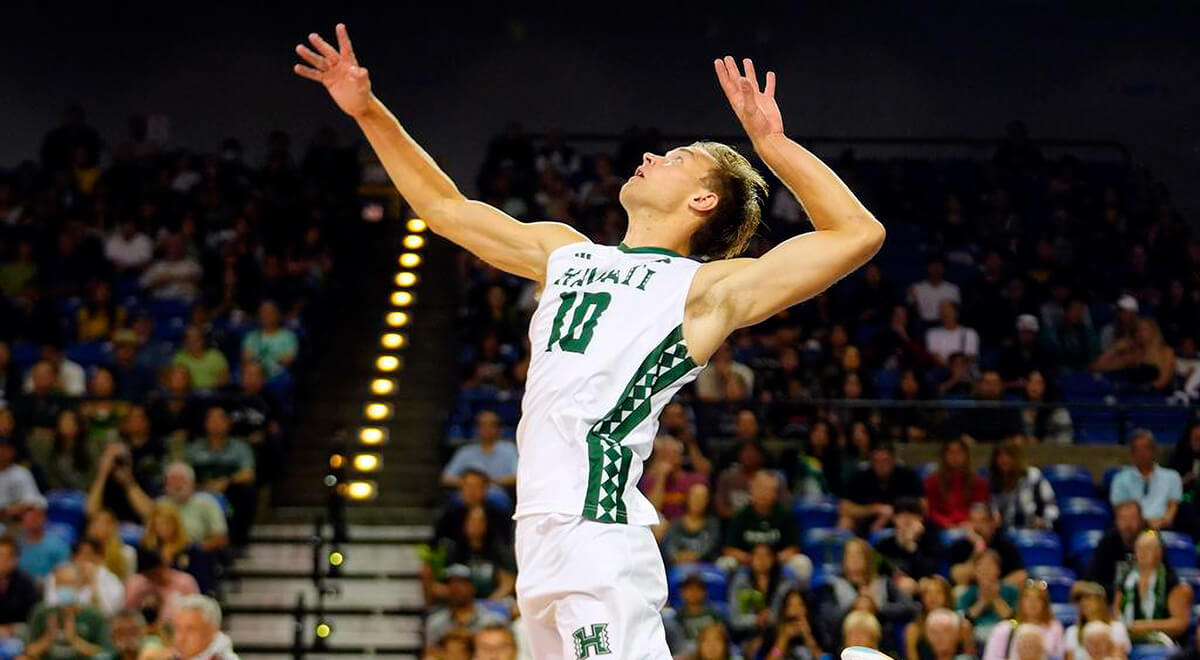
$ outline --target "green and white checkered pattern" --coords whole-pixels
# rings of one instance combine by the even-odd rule
[[[591,428],[588,434],[589,466],[589,487],[582,516],[599,522],[626,523],[627,519],[623,496],[633,455],[631,450],[621,445],[621,441],[649,416],[652,396],[670,385],[696,366],[689,356],[682,337],[682,325],[673,330],[643,361],[624,391],[617,405]]]

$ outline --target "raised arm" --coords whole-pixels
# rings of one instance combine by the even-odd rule
[[[816,231],[787,239],[759,258],[729,260],[709,263],[693,294],[702,298],[695,306],[696,341],[688,340],[695,353],[705,353],[705,348],[718,334],[722,339],[732,330],[757,323],[793,305],[813,297],[869,260],[880,249],[886,233],[881,225],[832,170],[811,153],[784,134],[781,114],[774,98],[775,74],[769,71],[761,92],[751,59],[744,60],[745,75],[741,75],[732,56],[714,62],[720,84],[760,158],[801,202]]]
[[[316,51],[298,44],[295,51],[308,65],[296,64],[293,69],[298,75],[322,83],[339,107],[358,123],[399,192],[434,232],[461,246],[495,267],[516,275],[541,281],[547,254],[560,245],[586,240],[584,236],[565,224],[553,222],[523,223],[489,205],[466,198],[434,161],[412,138],[380,100],[372,94],[367,68],[359,66],[345,26],[338,23],[336,30],[338,45],[337,50],[314,32],[308,37]]]

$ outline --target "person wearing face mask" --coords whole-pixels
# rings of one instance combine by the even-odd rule
[[[187,463],[175,462],[167,466],[165,477],[164,494],[158,501],[171,504],[178,508],[187,536],[205,552],[217,552],[227,547],[229,543],[228,524],[220,504],[210,493],[195,491],[195,472]],[[155,508],[155,502],[132,480],[127,484],[130,501],[145,523],[149,523]]]
[[[30,618],[26,636],[25,656],[31,659],[71,660],[89,658],[112,652],[113,648],[109,627],[102,613],[93,606],[79,604],[78,595],[80,588],[85,586],[77,568],[72,564],[61,564],[54,572],[55,590],[48,594],[47,600],[35,608]]]
[[[95,607],[105,616],[110,616],[118,611],[124,603],[124,587],[120,579],[103,565],[104,554],[99,543],[90,539],[83,539],[76,544],[73,557],[73,563],[80,579],[76,593],[76,599],[79,604]],[[48,601],[57,590],[57,577],[53,574],[47,578],[44,589]]]

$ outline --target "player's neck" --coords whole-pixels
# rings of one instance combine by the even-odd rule
[[[669,218],[661,217],[635,222],[632,216],[622,243],[629,248],[649,247],[664,248],[680,254],[688,255],[689,249],[690,237],[679,231],[662,231],[666,227],[679,227],[683,224],[674,222]]]

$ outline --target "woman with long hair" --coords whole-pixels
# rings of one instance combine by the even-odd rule
[[[1115,375],[1122,380],[1133,384],[1144,385],[1156,391],[1167,391],[1173,381],[1175,374],[1175,353],[1173,348],[1165,342],[1161,331],[1156,321],[1149,318],[1142,318],[1137,321],[1136,331],[1133,339],[1124,339],[1117,342],[1092,363],[1091,370],[1099,372],[1120,372]]]
[[[119,522],[116,517],[111,511],[104,509],[89,515],[85,533],[85,537],[99,543],[103,550],[104,566],[121,580],[128,578],[134,571],[136,560],[136,552],[134,548],[124,543],[120,535]]]
[[[717,622],[702,629],[697,638],[694,660],[731,660],[729,635],[724,625]]]
[[[839,446],[832,426],[827,420],[815,420],[809,427],[808,434],[800,460],[817,461],[831,493],[840,495],[843,479],[843,467],[842,452]]]
[[[78,413],[70,408],[58,413],[53,437],[35,435],[29,439],[29,450],[34,463],[44,469],[47,488],[56,489],[85,490],[91,485],[98,459],[98,452],[93,450]]]
[[[805,598],[805,590],[796,588],[787,592],[782,603],[782,608],[776,615],[777,623],[763,638],[755,657],[767,660],[816,660],[824,655],[820,645],[815,637],[808,604]]]
[[[710,491],[706,483],[694,483],[686,490],[684,514],[672,522],[663,541],[663,554],[668,564],[708,561],[715,559],[721,550],[723,540],[720,533],[720,522],[710,511]]]
[[[771,545],[759,544],[751,549],[749,566],[735,575],[729,586],[731,627],[738,638],[764,632],[773,620],[773,612],[779,611],[784,596],[794,585],[784,574]]]
[[[1014,620],[1000,621],[991,631],[984,649],[982,660],[1005,660],[1016,656],[1016,642],[1018,626],[1036,626],[1042,640],[1046,657],[1055,658],[1063,658],[1065,651],[1064,633],[1062,625],[1053,615],[1047,584],[1043,581],[1029,579],[1021,588]]]
[[[840,631],[842,622],[850,611],[860,609],[871,611],[886,628],[911,619],[917,612],[917,604],[887,577],[880,573],[878,555],[866,540],[856,537],[848,540],[843,548],[842,575],[832,576],[818,594],[820,606],[818,610],[822,625],[818,634],[831,635]],[[841,640],[827,637],[820,640],[823,647],[827,649],[837,647]]]
[[[1023,445],[1012,438],[994,448],[989,469],[990,491],[993,507],[999,512],[1006,527],[1050,529],[1060,515],[1053,489],[1038,468],[1028,464]]]
[[[1174,571],[1165,565],[1163,559],[1164,551],[1161,537],[1155,530],[1145,530],[1139,534],[1134,543],[1134,562],[1132,568],[1114,584],[1114,608],[1127,628],[1132,643],[1176,646],[1176,640],[1186,631],[1189,623],[1193,596],[1191,588],[1180,581]]]
[[[86,302],[76,311],[77,342],[89,342],[105,340],[116,330],[125,326],[126,318],[126,309],[115,304],[111,285],[103,279],[89,284]]]
[[[1070,595],[1072,603],[1076,605],[1079,615],[1078,622],[1067,628],[1065,635],[1066,651],[1065,660],[1106,660],[1102,658],[1092,658],[1086,646],[1084,630],[1089,623],[1097,621],[1106,624],[1112,642],[1116,649],[1127,654],[1131,649],[1131,644],[1127,629],[1121,621],[1114,618],[1113,613],[1108,604],[1105,588],[1094,582],[1077,582],[1072,586]]]
[[[1027,375],[1024,391],[1024,400],[1033,405],[1021,410],[1021,417],[1025,436],[1035,442],[1060,445],[1070,444],[1073,439],[1073,424],[1068,410],[1061,406],[1047,405],[1054,401],[1050,395],[1047,380],[1041,371],[1035,369]]]
[[[928,614],[938,609],[954,610],[955,604],[952,585],[940,574],[923,578],[918,583],[918,592],[921,609],[916,619],[905,626],[903,635],[904,641],[905,660],[921,660],[931,657],[929,642],[925,637],[925,624]],[[970,622],[964,617],[960,617],[960,628],[961,632],[958,650],[960,654],[975,656],[975,643]]]
[[[163,501],[155,503],[147,521],[142,542],[143,548],[158,553],[166,565],[181,568],[187,565],[185,557],[191,542],[182,521],[181,512],[175,504]]]
[[[928,518],[939,527],[949,528],[965,526],[971,505],[988,501],[988,484],[972,470],[968,443],[960,437],[946,441],[942,446],[938,468],[924,480],[924,492],[928,505]]]

